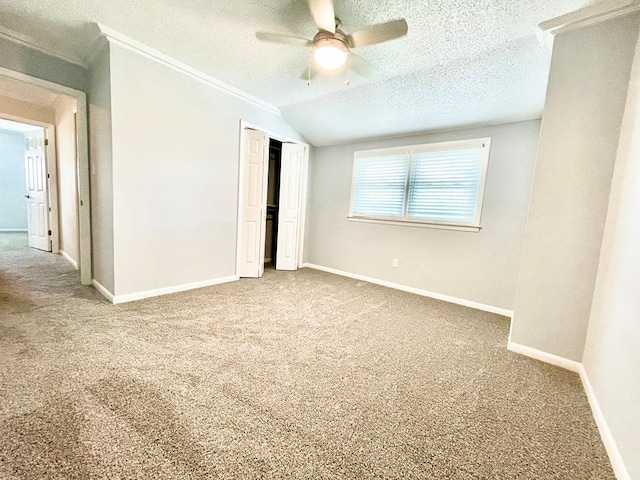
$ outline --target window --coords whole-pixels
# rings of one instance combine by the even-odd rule
[[[349,220],[395,222],[427,226],[431,225],[479,231],[483,195],[491,138],[355,152]]]

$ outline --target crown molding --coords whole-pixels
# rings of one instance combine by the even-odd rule
[[[76,65],[86,69],[88,66],[84,59],[74,55],[65,55],[51,49],[46,46],[39,43],[35,40],[28,36],[2,26],[0,26],[0,37],[13,43],[21,45],[31,49]]]
[[[199,70],[177,60],[167,55],[100,23],[97,25],[103,37],[109,42],[135,52],[176,70],[213,86],[219,90],[251,103],[275,114],[281,117],[281,112],[279,108],[271,104],[238,89],[219,80]],[[100,45],[100,42],[96,42],[96,47]]]
[[[539,24],[536,30],[536,34],[539,40],[542,45],[551,48],[553,45],[554,36],[560,33],[593,25],[640,10],[640,0],[605,0],[593,5],[558,17]]]
[[[108,38],[99,31],[98,34],[89,50],[87,58],[87,62],[90,68],[91,68],[97,59],[104,49],[108,46],[109,42]]]

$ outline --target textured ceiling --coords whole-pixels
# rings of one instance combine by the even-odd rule
[[[346,87],[344,74],[317,77],[309,87],[300,78],[308,63],[310,49],[258,42],[253,34],[258,31],[287,33],[311,38],[316,31],[304,0],[136,0],[0,0],[0,26],[12,31],[23,40],[38,44],[81,62],[88,58],[96,33],[93,23],[99,22],[225,82],[281,108],[284,117],[314,145],[325,145],[384,135],[394,135],[534,118],[542,114],[550,56],[535,40],[534,29],[538,23],[598,2],[594,0],[352,0],[335,0],[335,11],[348,33],[379,22],[405,17],[409,26],[409,36],[383,44],[357,49],[357,53],[373,66],[374,72],[367,80],[351,74],[351,84]]]

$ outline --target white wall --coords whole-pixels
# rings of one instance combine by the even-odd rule
[[[516,280],[535,158],[540,122],[536,120],[474,129],[404,137],[315,149],[311,165],[309,207],[304,261],[311,263],[508,310],[513,308]],[[492,141],[482,217],[482,230],[478,233],[415,227],[352,222],[347,220],[349,205],[354,151],[358,150],[476,138],[492,136]],[[399,269],[392,268],[393,258],[399,259]]]
[[[111,93],[113,140],[113,218],[115,273],[114,294],[125,295],[231,277],[236,274],[236,246],[240,119],[300,140],[300,135],[278,115],[243,99],[228,94],[205,82],[116,44],[111,44]]]
[[[5,130],[0,130],[0,231],[7,230],[27,230],[27,203],[24,197],[26,193],[25,174],[25,137],[23,133]]]
[[[108,45],[96,59],[91,69],[88,96],[88,102],[90,133],[90,164],[92,255],[93,278],[112,294],[114,290],[113,199],[113,183],[111,109],[111,85],[109,59],[109,50]]]
[[[76,141],[75,122],[75,99],[63,96],[56,105],[55,114],[57,161],[59,232],[60,250],[64,251],[77,265],[79,261],[78,210]]]
[[[559,34],[555,40],[531,200],[529,211],[511,333],[512,342],[578,362],[582,359],[614,164],[629,78],[638,32],[639,19],[636,14],[588,27]]]
[[[633,67],[613,178],[606,222],[583,362],[596,397],[631,478],[640,480],[640,227],[640,43],[638,43]]]

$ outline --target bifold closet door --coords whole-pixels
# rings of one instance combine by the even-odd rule
[[[277,246],[276,259],[276,270],[296,270],[298,266],[299,220],[301,197],[301,176],[304,152],[304,146],[296,144],[284,143],[282,147],[280,186]]]
[[[242,211],[242,219],[239,234],[239,277],[262,277],[264,271],[264,243],[266,216],[266,187],[265,174],[267,138],[266,133],[250,129],[245,129],[244,136],[244,148],[242,189],[240,207]]]

